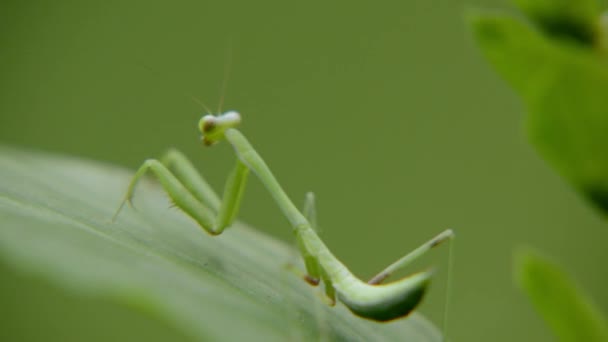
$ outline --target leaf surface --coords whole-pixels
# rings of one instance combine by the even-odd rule
[[[318,296],[319,289],[314,289],[285,269],[285,264],[297,260],[297,252],[287,245],[241,223],[236,224],[219,237],[211,237],[180,211],[170,208],[166,197],[156,182],[144,180],[137,190],[135,201],[137,210],[126,208],[114,223],[110,222],[133,172],[100,163],[0,147],[0,259],[17,272],[34,275],[76,296],[107,299],[140,313],[160,319],[196,340],[223,341],[284,341],[288,340],[369,341],[396,340],[421,341],[441,341],[439,330],[416,312],[406,319],[383,324],[358,318],[340,304],[333,308],[325,305]]]

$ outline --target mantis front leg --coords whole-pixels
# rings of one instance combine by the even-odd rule
[[[195,169],[190,161],[181,153],[175,150],[170,150],[161,160],[151,159],[146,160],[135,174],[129,185],[128,189],[120,206],[114,216],[113,221],[118,215],[126,202],[131,204],[136,186],[141,178],[149,171],[153,173],[176,206],[182,210],[197,222],[204,230],[213,235],[219,235],[232,223],[239,209],[249,170],[241,161],[237,159],[235,167],[226,182],[223,202]]]

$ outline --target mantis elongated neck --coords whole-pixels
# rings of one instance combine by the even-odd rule
[[[269,191],[284,214],[290,222],[292,227],[304,242],[307,251],[312,252],[318,257],[318,261],[329,277],[338,283],[346,282],[355,278],[350,272],[329,250],[316,234],[308,221],[305,217],[296,207],[284,191],[264,161],[245,138],[242,133],[235,129],[228,129],[225,134],[226,139],[233,145],[240,160],[258,176],[264,185]]]
[[[254,149],[242,133],[232,128],[225,131],[225,138],[232,144],[240,160],[250,169],[255,173],[269,191],[282,212],[287,218],[294,229],[303,225],[310,226],[307,220],[300,212],[293,203],[282,188],[264,161]]]

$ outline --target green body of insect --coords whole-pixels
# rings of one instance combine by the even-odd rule
[[[424,271],[387,284],[381,284],[387,277],[439,244],[453,237],[453,232],[448,229],[392,264],[369,281],[363,282],[352,274],[330,251],[314,231],[314,196],[308,195],[304,214],[299,211],[283,190],[266,164],[242,134],[234,128],[240,123],[240,115],[232,111],[217,116],[207,115],[200,120],[199,126],[204,144],[208,146],[225,139],[232,145],[236,153],[236,165],[226,183],[222,201],[182,154],[174,150],[167,153],[161,161],[150,159],[146,161],[136,173],[130,184],[126,195],[115,216],[119,213],[125,202],[130,202],[137,182],[148,171],[152,171],[177,206],[199,223],[204,230],[213,235],[221,234],[224,229],[231,224],[237,214],[249,171],[253,171],[271,194],[293,228],[307,271],[303,278],[313,285],[323,282],[325,286],[325,292],[333,305],[338,298],[356,315],[378,321],[387,321],[408,315],[420,302],[429,284],[432,271]]]

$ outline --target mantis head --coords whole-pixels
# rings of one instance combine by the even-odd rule
[[[202,134],[202,141],[207,146],[211,146],[224,138],[224,134],[227,129],[235,127],[242,121],[239,113],[235,111],[229,111],[227,112],[216,116],[214,115],[206,115],[201,118],[199,122],[199,129]]]

